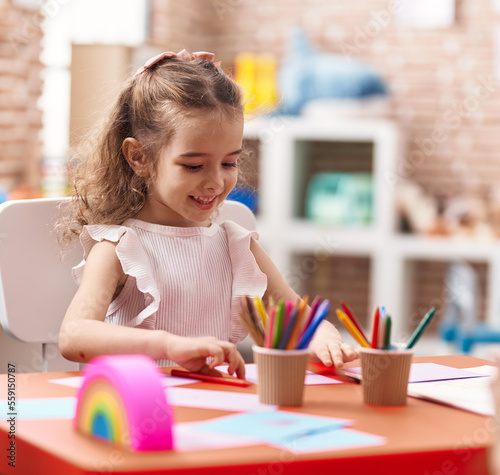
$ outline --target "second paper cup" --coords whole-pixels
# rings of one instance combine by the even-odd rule
[[[302,405],[303,394],[305,377],[307,365],[309,358],[309,350],[283,350],[266,348],[254,345],[252,348],[255,361],[257,365],[258,377],[258,393],[260,402],[266,404],[285,406],[298,406]]]
[[[366,348],[361,348],[360,352],[362,372],[362,383],[364,403],[372,405],[397,406],[406,404],[409,376],[413,354],[413,350],[385,350]]]

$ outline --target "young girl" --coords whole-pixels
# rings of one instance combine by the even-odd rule
[[[228,221],[219,225],[211,221],[237,181],[239,157],[242,151],[243,117],[242,93],[237,85],[225,75],[211,53],[189,53],[184,50],[179,53],[165,52],[150,60],[126,83],[101,132],[90,143],[91,149],[74,170],[74,195],[64,236],[67,241],[78,234],[84,249],[84,261],[73,269],[79,288],[63,319],[59,341],[60,350],[67,359],[84,362],[100,354],[140,353],[148,355],[162,366],[180,365],[192,371],[207,371],[224,362],[229,363],[229,373],[244,377],[244,362],[234,344],[245,337],[247,333],[239,318],[240,296],[245,294],[277,299],[298,299],[257,241],[257,234]],[[342,342],[340,334],[329,322],[323,322],[310,346],[311,355],[326,365],[340,366],[358,355],[352,347]]]

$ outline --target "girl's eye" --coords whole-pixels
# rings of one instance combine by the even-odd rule
[[[226,162],[228,163],[223,163],[223,167],[230,168],[237,168],[238,165],[237,162]]]
[[[189,171],[196,171],[200,169],[201,169],[202,166],[200,165],[193,165],[183,164],[182,166]]]

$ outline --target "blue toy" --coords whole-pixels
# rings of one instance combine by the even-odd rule
[[[277,114],[296,115],[300,114],[305,104],[310,101],[321,99],[363,99],[371,96],[386,95],[387,89],[380,77],[366,65],[360,61],[353,58],[347,59],[343,56],[316,51],[302,30],[297,28],[292,33],[291,50],[284,59],[279,72],[279,88],[282,100]]]
[[[478,321],[479,307],[479,287],[477,275],[473,267],[464,263],[449,264],[446,280],[446,295],[447,305],[440,326],[439,331],[441,338],[448,342],[454,342],[460,352],[468,354],[475,343],[500,343],[500,330],[490,327],[482,322]]]
[[[231,191],[227,197],[227,199],[239,202],[246,205],[255,215],[257,208],[257,194],[255,190],[249,187],[238,185]]]

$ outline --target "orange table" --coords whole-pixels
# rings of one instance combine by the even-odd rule
[[[9,425],[4,421],[0,422],[0,473],[40,475],[49,474],[79,475],[94,473],[135,474],[245,474],[262,475],[340,473],[360,474],[479,475],[487,473],[487,449],[493,441],[491,421],[486,417],[412,398],[405,407],[376,407],[363,405],[361,385],[351,382],[336,385],[306,386],[303,407],[286,409],[309,414],[350,419],[354,421],[353,428],[386,437],[387,445],[300,455],[266,445],[228,449],[187,452],[131,453],[83,436],[73,430],[70,420],[18,420],[16,430],[16,468],[7,466],[8,437]],[[51,379],[79,375],[72,372],[16,374],[17,404],[21,408],[23,398],[75,396],[76,389],[47,382]],[[465,356],[416,357],[415,362],[432,362],[462,368],[491,364],[487,361]],[[174,412],[176,421],[204,420],[231,413],[213,410],[176,407]],[[255,387],[243,388],[205,383],[196,383],[186,387],[239,392],[255,392]],[[6,398],[7,375],[0,375],[0,382],[2,399]],[[316,365],[310,369],[329,374],[324,368]]]

